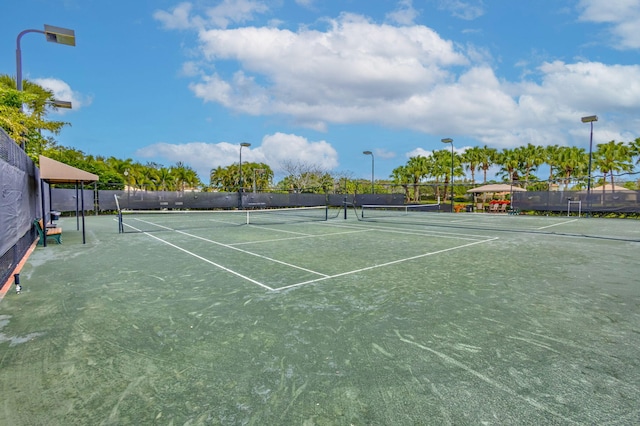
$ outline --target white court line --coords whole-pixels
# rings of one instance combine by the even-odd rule
[[[444,238],[473,241],[478,241],[479,238],[484,240],[488,237],[485,235],[463,234],[440,231],[428,231],[420,229],[410,230],[406,229],[402,230],[397,227],[391,227],[370,225],[351,225],[329,224],[323,224],[320,226],[331,226],[343,228],[352,228],[361,229],[363,228],[372,231],[381,231],[391,233],[407,234],[416,236],[419,235],[427,237],[430,236],[440,238]]]
[[[179,233],[188,236],[205,241],[227,248],[270,261],[307,272],[324,277],[328,276],[322,273],[301,267],[285,262],[255,253],[212,240],[182,231],[176,230],[169,227],[148,222],[143,221],[145,220],[140,220],[140,221],[151,224],[155,226]],[[160,239],[158,240],[165,241]]]
[[[453,220],[449,222],[451,223],[460,223],[475,222],[475,220],[470,218],[469,219],[465,219]]]
[[[577,221],[579,219],[575,219],[567,221],[566,221],[550,225],[542,227],[536,228],[536,230],[539,230],[548,228],[552,227],[569,223]]]
[[[248,224],[247,226],[254,228],[263,229],[268,229],[269,231],[273,231],[285,233],[298,235],[305,236],[313,236],[313,234],[301,233],[303,232],[298,232],[287,230],[272,228],[268,228],[264,226],[263,226]]]
[[[279,291],[292,288],[325,280],[344,276],[391,265],[417,259],[433,255],[455,250],[475,245],[493,241],[499,239],[497,237],[496,237],[482,241],[477,241],[454,247],[421,254],[376,265],[358,269],[320,278],[282,287],[276,288],[273,291]]]
[[[322,273],[298,266],[282,261],[275,259],[262,255],[245,250],[240,248],[218,242],[196,235],[191,234],[181,231],[174,231],[184,235],[185,235],[208,242],[227,248],[234,250],[266,260],[300,270],[324,277],[328,276]]]
[[[367,229],[362,229],[362,230],[342,232],[338,232],[319,235],[305,234],[306,236],[291,237],[285,238],[279,238],[264,240],[237,243],[229,244],[229,246],[249,245],[265,243],[301,239],[312,238],[316,238],[330,236],[350,234],[357,233],[371,232],[373,230]]]
[[[223,266],[203,257],[189,251],[185,249],[153,235],[149,233],[136,228],[134,226],[127,224],[124,225],[133,229],[157,240],[190,255],[194,257],[210,264],[232,274],[244,279],[259,286],[271,291],[274,291],[274,289],[266,285],[246,276],[232,270]]]
[[[462,224],[459,226],[468,229],[472,229],[472,227],[463,226],[462,221],[457,222],[451,221],[440,220],[438,221],[432,221],[429,223],[422,223],[416,222],[411,225],[414,226],[446,226],[449,224]],[[490,231],[502,231],[508,229],[502,226],[495,226],[493,223],[470,221],[470,223],[474,226],[482,227],[483,230]],[[537,228],[528,226],[523,228],[517,229],[518,232],[529,232],[536,231],[551,227],[569,223],[570,223],[579,219],[575,219],[566,221],[547,226]],[[488,215],[493,222],[495,218],[500,218],[496,215]],[[464,234],[467,236],[475,236],[480,238],[484,238],[487,236],[483,236],[468,234]],[[447,235],[463,235],[463,234],[447,233],[441,232]],[[528,218],[522,217],[521,220],[529,220]],[[428,231],[437,233],[442,231]],[[504,215],[499,217],[504,218]]]
[[[204,261],[237,276],[271,291],[280,291],[330,279],[350,275],[369,270],[375,269],[400,263],[442,253],[492,241],[497,240],[498,237],[473,242],[449,248],[421,254],[380,264],[354,270],[332,275],[328,275],[303,268],[274,259],[244,250],[188,233],[160,225],[155,225],[166,229],[232,249],[291,267],[322,276],[319,278],[277,288],[273,288],[200,256],[176,245],[168,242],[147,232],[142,231],[130,225],[124,224],[155,239]],[[368,230],[375,230],[382,229],[390,232],[393,231],[375,227]],[[337,225],[341,228],[346,226]],[[407,232],[401,231],[401,233],[409,233]]]

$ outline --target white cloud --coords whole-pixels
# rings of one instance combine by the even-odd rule
[[[542,85],[532,90],[532,94],[541,100],[550,97],[561,99],[563,103],[577,110],[588,111],[598,109],[612,111],[637,110],[640,106],[640,65],[608,65],[597,62],[582,62],[569,64],[559,61],[551,63],[544,63],[539,70],[544,73],[544,79]]]
[[[417,10],[413,7],[412,0],[400,0],[398,6],[396,10],[387,14],[386,18],[390,21],[402,25],[410,25],[414,24],[415,20],[419,14]]]
[[[315,165],[326,170],[331,170],[338,166],[338,156],[336,151],[327,141],[310,141],[303,137],[291,134],[276,133],[264,137],[260,146],[255,146],[243,148],[242,153],[243,161],[262,162],[269,164],[276,173],[279,166],[285,161],[289,161]],[[227,166],[239,162],[240,148],[238,143],[221,142],[215,143],[194,142],[181,144],[173,144],[162,142],[147,146],[136,151],[136,156],[169,165],[181,161],[193,168],[204,182],[208,182],[211,169]]]
[[[389,151],[385,149],[374,149],[374,154],[376,158],[387,159],[391,159],[396,157],[397,155],[395,152]]]
[[[338,156],[336,150],[326,141],[321,141],[311,142],[303,137],[291,134],[276,133],[264,137],[260,148],[260,152],[264,157],[267,163],[277,168],[285,162],[291,161],[315,165],[324,170],[334,170],[338,165]]]
[[[206,10],[206,14],[210,22],[220,28],[225,28],[232,23],[243,23],[253,20],[256,14],[261,14],[268,11],[268,7],[263,3],[259,1],[249,0],[224,0],[219,4]]]
[[[182,144],[172,144],[163,142],[159,142],[139,149],[135,152],[135,156],[159,162],[163,164],[171,165],[181,161],[193,168],[198,174],[203,181],[208,182],[209,174],[211,169],[220,166],[224,167],[239,161],[239,144],[234,144],[226,142],[214,143],[194,142]],[[247,150],[243,148],[243,156],[247,154]]]
[[[424,157],[429,157],[432,155],[432,151],[423,149],[424,148],[416,148],[412,150],[406,153],[405,152],[405,156],[408,160],[408,158],[421,156]]]
[[[303,7],[310,8],[312,7],[315,1],[316,0],[295,0],[295,3]]]
[[[192,21],[190,16],[193,4],[184,2],[178,5],[169,12],[159,10],[154,13],[153,16],[156,20],[160,21],[166,29],[189,29],[196,25],[198,21]]]
[[[229,30],[209,30],[200,33],[202,52],[207,61],[230,60],[237,61],[242,69],[228,79],[219,74],[203,77],[202,81],[190,85],[195,94],[206,101],[218,102],[239,112],[254,114],[283,114],[295,117],[296,122],[320,129],[327,123],[345,123],[375,120],[387,110],[411,101],[418,88],[428,88],[446,81],[452,77],[442,66],[464,65],[468,62],[465,56],[455,50],[452,43],[442,39],[432,30],[424,26],[396,27],[388,25],[377,25],[360,16],[346,14],[331,22],[326,32],[304,29],[294,32],[285,29],[248,27]]]
[[[254,0],[224,0],[215,6],[206,8],[202,11],[204,16],[195,15],[193,3],[185,2],[179,4],[168,12],[161,10],[156,11],[152,16],[157,20],[161,22],[166,29],[202,29],[207,25],[211,25],[218,28],[226,28],[231,24],[238,24],[248,22],[254,20],[256,15],[266,13],[269,9],[263,2]]]
[[[449,11],[455,17],[466,20],[473,20],[483,15],[484,13],[483,0],[477,0],[465,1],[459,0],[439,0],[439,6],[441,9]]]
[[[618,0],[614,1],[606,0],[580,0],[578,8],[581,10],[580,21],[601,23],[610,25],[610,30],[615,46],[620,49],[636,49],[640,48],[640,33],[637,28],[640,28],[640,3],[636,0]]]
[[[53,78],[43,78],[39,79],[34,79],[34,82],[44,88],[52,91],[56,100],[61,101],[67,101],[72,103],[72,110],[78,110],[91,104],[93,98],[81,94],[72,90],[70,86],[65,82],[61,80]],[[69,110],[64,109],[58,109],[56,113],[63,114]]]
[[[289,119],[295,124],[322,131],[332,124],[373,123],[391,128],[410,129],[430,134],[469,137],[499,149],[525,144],[569,144],[584,135],[578,119],[583,115],[615,113],[619,129],[636,129],[640,107],[640,67],[588,62],[548,62],[530,70],[521,82],[510,82],[498,77],[490,66],[490,56],[485,50],[472,47],[463,48],[443,39],[430,28],[420,25],[397,26],[375,23],[361,15],[343,14],[329,21],[326,29],[301,28],[296,31],[266,27],[248,27],[199,31],[202,64],[184,67],[200,79],[189,85],[194,94],[205,101],[218,103],[235,112],[256,115],[275,115]],[[214,74],[204,71],[216,65]],[[445,2],[450,7],[463,3]],[[615,132],[610,134],[629,134],[622,130]],[[410,1],[400,5],[411,6]]]

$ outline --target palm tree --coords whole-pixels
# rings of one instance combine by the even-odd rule
[[[409,186],[411,183],[412,176],[408,169],[406,165],[400,166],[392,170],[392,174],[390,176],[393,184],[402,186],[405,192],[405,198],[407,201],[410,200],[410,195]]]
[[[23,80],[23,91],[16,90],[16,83],[14,78],[8,75],[0,75],[0,125],[14,141],[20,144],[24,143],[29,156],[37,162],[38,155],[43,154],[45,150],[56,147],[55,141],[50,137],[42,136],[42,129],[57,135],[62,128],[69,123],[57,121],[49,121],[44,118],[49,110],[57,109],[52,104],[54,97],[53,92],[27,80]],[[22,110],[22,105],[26,105],[26,109]]]
[[[432,160],[430,168],[430,176],[433,177],[436,188],[436,197],[440,199],[440,189],[439,184],[441,181],[445,182],[444,193],[444,200],[445,202],[448,192],[446,186],[449,182],[447,178],[451,169],[451,155],[450,150],[444,149],[433,151],[431,156]]]
[[[428,175],[429,171],[429,161],[427,157],[421,156],[416,156],[409,159],[406,166],[406,170],[411,177],[411,182],[414,188],[414,202],[418,202],[420,198],[420,194],[419,185],[424,177]]]
[[[549,167],[548,189],[550,189],[554,178],[554,173],[558,168],[558,158],[560,147],[557,145],[550,145],[545,147],[543,151],[544,163],[546,163]]]
[[[475,184],[475,171],[480,170],[483,158],[483,153],[481,148],[477,147],[471,147],[466,150],[461,156],[461,161],[465,169],[470,171],[472,184]]]
[[[484,147],[480,148],[480,160],[479,167],[483,172],[483,183],[487,183],[487,172],[490,167],[495,163],[498,156],[498,151],[493,148],[488,148],[485,144]]]
[[[613,140],[603,144],[598,144],[594,156],[594,161],[595,167],[603,173],[605,182],[607,174],[609,174],[613,192],[614,182],[614,172],[632,172],[633,166],[630,153],[629,146],[621,142],[616,142]]]
[[[573,147],[560,147],[558,151],[557,164],[558,164],[559,172],[563,177],[566,191],[572,176],[577,172],[585,171],[588,163],[588,155],[583,148]]]
[[[520,160],[519,153],[513,149],[504,149],[497,157],[496,163],[501,166],[500,172],[504,180],[505,176],[508,181],[512,182],[516,173],[518,169],[521,164]]]
[[[211,186],[219,190],[228,191],[233,191],[235,184],[234,177],[235,173],[231,170],[231,166],[225,167],[218,166],[216,169],[212,169],[210,175],[210,182]]]
[[[157,170],[157,178],[156,182],[158,190],[163,191],[171,191],[176,189],[176,181],[169,168],[162,167]]]
[[[460,163],[460,158],[455,152],[452,159],[451,151],[447,150],[434,151],[434,159],[437,164],[436,170],[440,172],[438,175],[444,175],[444,200],[446,203],[447,196],[451,191],[447,188],[453,181],[453,176],[451,176],[452,169],[454,176],[465,176]]]
[[[536,171],[539,166],[544,162],[544,148],[529,143],[525,146],[521,146],[514,149],[515,154],[518,159],[519,164],[524,172],[525,178],[525,190],[531,173]]]
[[[637,157],[635,164],[639,164],[640,162],[640,137],[638,138],[637,138],[633,141],[629,143],[629,154],[633,157]]]
[[[200,183],[196,172],[190,167],[182,162],[178,161],[170,170],[180,191],[184,192],[186,186],[192,188],[196,187]]]

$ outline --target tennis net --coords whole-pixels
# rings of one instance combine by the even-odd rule
[[[440,204],[415,204],[413,205],[362,205],[359,217],[362,220],[374,220],[388,218],[392,219],[401,217],[405,218],[410,217],[424,217],[424,212],[436,212],[440,211]]]
[[[329,219],[329,210],[327,206],[246,210],[141,210],[131,211],[123,210],[118,212],[119,232],[144,232],[171,231],[193,229],[203,229],[222,226],[257,225],[269,225],[286,224],[300,222],[325,221]]]

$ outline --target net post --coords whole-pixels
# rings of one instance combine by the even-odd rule
[[[124,228],[122,212],[120,208],[118,199],[117,194],[114,194],[114,197],[116,208],[118,219],[118,233],[124,233]]]
[[[347,220],[347,196],[345,195],[343,203],[344,213],[344,220]]]

